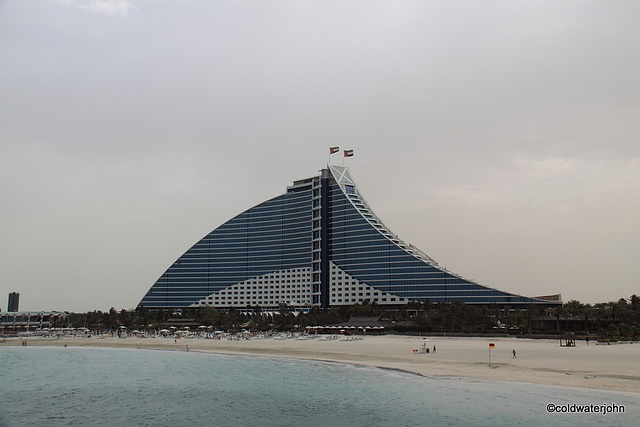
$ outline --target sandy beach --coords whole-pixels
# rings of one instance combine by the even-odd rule
[[[427,343],[431,351],[427,354],[413,352],[422,346],[423,338],[404,336],[372,336],[356,341],[305,339],[254,339],[233,341],[225,339],[179,339],[175,342],[173,338],[83,338],[79,337],[57,338],[26,338],[27,345],[49,346],[132,348],[186,351],[186,345],[192,351],[232,354],[242,354],[342,362],[403,370],[427,376],[448,376],[487,380],[510,381],[626,392],[640,393],[640,344],[597,345],[593,341],[589,345],[579,341],[576,347],[560,347],[559,341],[506,338],[456,338],[428,337]],[[0,347],[9,345],[20,346],[25,339],[19,338],[8,338]],[[489,350],[489,342],[495,343],[495,349]],[[517,358],[511,357],[514,348]],[[491,365],[488,359],[491,350]],[[433,353],[434,344],[437,351]]]

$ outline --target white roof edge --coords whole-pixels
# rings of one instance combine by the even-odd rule
[[[392,243],[411,255],[426,262],[431,265],[439,267],[438,263],[432,258],[413,245],[409,244],[405,242],[392,232],[376,214],[359,190],[347,166],[341,166],[328,164],[328,168],[332,176],[354,208],[360,213],[362,217],[380,233]],[[345,185],[353,186],[361,204],[364,205],[365,209],[357,207],[354,201],[346,191]],[[362,210],[366,210],[368,215],[372,216],[372,218],[365,217]],[[408,249],[417,252],[414,254],[409,253]]]

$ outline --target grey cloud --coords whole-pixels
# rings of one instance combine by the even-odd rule
[[[180,3],[156,0],[121,2],[3,2],[0,10],[2,95],[0,99],[2,230],[0,295],[20,290],[25,309],[100,309],[132,307],[166,266],[203,235],[245,209],[281,192],[293,180],[312,175],[327,161],[329,145],[355,149],[356,156],[348,160],[356,179],[378,215],[397,233],[455,271],[501,289],[532,295],[561,291],[566,297],[592,302],[628,296],[635,291],[640,270],[628,254],[637,253],[638,181],[638,60],[632,53],[640,49],[636,18],[639,6],[634,2],[427,2],[289,2],[233,1]],[[78,7],[92,5],[106,13],[91,13]],[[595,267],[605,258],[608,277]]]

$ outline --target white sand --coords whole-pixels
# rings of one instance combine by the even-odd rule
[[[640,344],[597,345],[592,341],[588,347],[582,340],[574,347],[559,347],[559,341],[503,338],[452,338],[428,337],[429,348],[437,347],[437,353],[421,354],[412,351],[421,347],[423,338],[402,336],[373,336],[360,341],[279,340],[261,339],[236,341],[199,339],[178,339],[176,344],[171,338],[28,338],[28,345],[107,347],[185,350],[188,343],[191,351],[274,356],[342,362],[404,370],[430,376],[452,376],[479,379],[522,382],[640,393]],[[23,338],[10,338],[0,346],[21,345]],[[491,365],[489,365],[489,342],[495,343],[495,349],[491,350]],[[512,358],[511,350],[516,349],[517,359]]]

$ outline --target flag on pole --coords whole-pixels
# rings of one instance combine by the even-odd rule
[[[333,154],[339,151],[339,147],[330,147],[330,154]]]
[[[489,365],[491,365],[491,350],[495,348],[495,344],[493,343],[489,343]]]
[[[354,155],[354,154],[353,150],[344,150],[344,157],[350,157]]]

